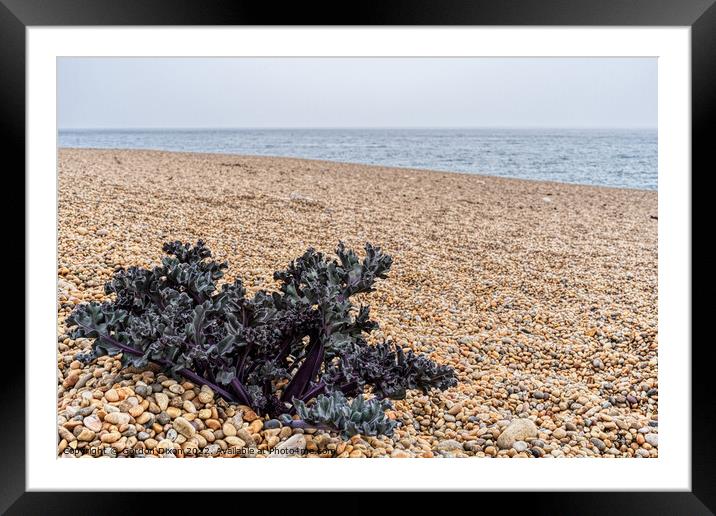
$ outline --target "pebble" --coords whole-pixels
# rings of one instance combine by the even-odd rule
[[[151,392],[151,388],[145,385],[136,385],[134,389],[136,394],[143,397],[147,397]]]
[[[129,424],[131,417],[128,413],[114,412],[112,413],[105,414],[104,421],[111,424],[118,425]]]
[[[176,394],[180,395],[184,393],[185,391],[183,387],[179,384],[174,384],[169,387],[169,391]]]
[[[110,402],[115,402],[119,401],[119,396],[118,392],[114,389],[109,389],[105,394],[105,399]]]
[[[93,416],[88,416],[83,419],[84,426],[94,432],[99,432],[102,428],[102,423],[100,419],[96,416],[92,415]]]
[[[184,436],[188,438],[194,436],[196,430],[192,424],[189,421],[182,417],[177,417],[173,422],[173,428],[179,433]]]
[[[246,443],[241,439],[239,437],[233,436],[228,436],[224,438],[224,439],[226,443],[237,448],[241,448],[245,447]]]
[[[241,429],[237,429],[237,431],[236,435],[244,441],[250,446],[254,446],[255,445],[255,441],[252,435],[244,428],[239,428]]]
[[[95,432],[92,431],[86,428],[82,428],[82,429],[78,435],[77,434],[77,439],[80,441],[91,441],[93,440],[95,436]]]
[[[165,439],[160,441],[159,441],[156,446],[157,449],[162,450],[174,450],[175,448],[175,444],[171,440]]]
[[[525,441],[515,441],[512,447],[515,451],[520,452],[522,452],[527,450],[529,446],[528,445]]]
[[[518,419],[511,422],[502,432],[497,439],[497,446],[502,449],[508,449],[513,447],[515,441],[528,439],[537,436],[537,427],[530,419]]]
[[[159,392],[154,394],[154,396],[158,406],[159,406],[160,410],[165,411],[168,407],[169,403],[169,399],[167,395],[163,393]]]
[[[458,403],[454,405],[448,410],[448,414],[455,416],[459,414],[462,410],[462,405]]]
[[[602,452],[606,449],[606,445],[601,439],[594,437],[590,439],[590,442],[596,446],[599,451]]]
[[[452,439],[439,442],[436,448],[440,451],[455,451],[457,450],[462,451],[463,447],[462,443]]]
[[[212,391],[208,391],[202,389],[199,394],[198,397],[199,401],[204,404],[208,404],[208,403],[212,402],[214,395]]]
[[[225,422],[222,427],[222,430],[225,436],[236,436],[237,434],[237,430],[234,426],[234,425],[229,422]]]
[[[654,447],[658,447],[658,434],[653,433],[649,433],[644,436],[647,443]]]
[[[395,174],[395,169],[274,159],[172,154],[159,151],[59,150],[58,270],[58,444],[85,456],[102,435],[120,432],[117,448],[142,451],[173,435],[182,447],[216,445],[216,455],[234,436],[263,451],[301,434],[313,456],[345,444],[344,456],[436,455],[537,456],[598,456],[592,437],[604,442],[610,455],[656,456],[658,402],[656,225],[642,223],[657,206],[657,192],[639,192],[418,171]],[[115,268],[158,263],[162,241],[174,238],[205,238],[217,256],[230,262],[230,274],[243,275],[249,291],[268,286],[274,270],[297,256],[308,245],[330,252],[341,235],[355,248],[366,238],[394,253],[394,270],[366,300],[382,325],[371,338],[388,339],[457,368],[460,384],[444,392],[409,391],[405,400],[395,401],[389,416],[402,423],[392,438],[346,440],[331,432],[327,442],[317,431],[276,427],[248,407],[227,403],[207,387],[174,380],[157,368],[121,368],[119,357],[102,356],[88,365],[75,360],[76,352],[88,349],[89,341],[68,339],[64,320],[75,303],[106,300],[103,285]],[[496,443],[516,418],[533,420],[537,434],[513,439],[508,449]],[[193,192],[203,190],[202,211],[173,201],[179,191]],[[256,198],[241,202],[241,225],[236,221],[234,200],[227,197],[226,191],[250,191]],[[293,191],[307,193],[320,205],[280,202]],[[198,431],[190,438],[178,433],[171,423],[181,416]],[[237,174],[224,174],[227,159],[241,164]],[[463,447],[439,453],[438,445],[451,440]],[[93,441],[77,441],[83,427],[95,434]],[[222,429],[227,420],[237,429],[236,436],[226,435]],[[508,235],[509,250],[493,248]],[[96,432],[96,422],[84,423],[92,415],[103,423]],[[110,423],[115,412],[128,422]],[[625,281],[625,269],[640,281]],[[405,193],[394,200],[385,191]],[[81,200],[94,198],[103,209]],[[89,170],[97,181],[84,181]],[[114,157],[123,163],[118,175]],[[554,201],[548,205],[539,200],[544,196]],[[291,170],[290,186],[283,176]],[[440,259],[449,248],[451,259]],[[155,182],[147,189],[147,176]]]
[[[269,456],[270,457],[288,457],[300,455],[307,447],[306,439],[303,434],[295,434],[287,440],[276,445]]]
[[[120,432],[110,432],[101,436],[101,440],[103,443],[107,443],[109,444],[114,443],[119,440],[122,436]]]

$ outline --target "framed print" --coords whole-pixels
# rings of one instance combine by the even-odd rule
[[[1,508],[12,515],[65,509],[103,490],[108,512],[125,510],[124,491],[531,491],[515,498],[541,513],[614,511],[707,514],[715,507],[711,413],[703,348],[691,344],[691,171],[703,163],[712,103],[716,11],[711,2],[609,2],[594,10],[588,3],[522,2],[520,10],[466,2],[361,11],[353,20],[262,12],[255,8],[152,2],[137,9],[100,2],[86,6],[63,0],[52,5],[2,0],[3,107],[11,149],[26,169],[26,341],[13,363],[26,365],[2,395],[8,416],[2,443],[6,469]]]

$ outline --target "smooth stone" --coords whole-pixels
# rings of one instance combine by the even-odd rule
[[[112,412],[114,413],[109,413],[105,415],[104,420],[105,422],[116,425],[129,424],[131,418],[130,414],[118,412]]]
[[[160,441],[159,441],[156,446],[157,449],[166,451],[167,450],[172,450],[175,448],[175,444],[170,440],[168,439],[164,439]]]
[[[304,434],[295,434],[287,440],[277,444],[269,456],[269,458],[278,457],[295,457],[299,456],[305,452],[307,444]]]
[[[84,441],[88,442],[93,440],[95,436],[95,432],[92,431],[87,428],[82,428],[82,429],[78,435],[77,434],[77,439],[80,441]]]
[[[645,435],[645,441],[649,444],[654,447],[658,447],[658,434],[652,433],[650,433]]]
[[[149,387],[144,385],[136,385],[134,389],[135,393],[140,396],[145,397],[149,394],[150,394],[151,391]]]
[[[84,387],[87,382],[92,378],[92,374],[91,373],[87,373],[85,374],[80,376],[75,386],[76,389],[81,389],[79,388]]]
[[[225,436],[236,436],[237,434],[237,429],[231,423],[227,421],[222,426],[222,432],[223,432]]]
[[[448,439],[450,440],[445,440],[438,443],[437,447],[436,447],[438,451],[455,451],[457,450],[462,451],[463,447],[462,443],[452,439]]]
[[[119,393],[114,389],[109,389],[105,394],[105,399],[110,402],[115,402],[119,401]]]
[[[499,448],[504,449],[510,449],[517,440],[526,440],[537,436],[538,430],[534,422],[528,419],[518,419],[511,422],[502,432],[497,439],[496,443]]]
[[[163,393],[159,392],[154,395],[158,406],[159,406],[160,410],[164,411],[168,408],[169,400],[168,396]]]
[[[517,441],[513,444],[512,448],[519,453],[520,452],[526,451],[528,448],[528,444],[524,441]]]
[[[210,403],[213,399],[214,395],[213,392],[205,390],[201,390],[198,396],[199,401],[204,404]]]
[[[229,436],[225,437],[224,441],[231,446],[238,448],[243,448],[246,444],[243,440],[238,437],[234,436]]]
[[[601,439],[594,437],[590,439],[590,442],[596,446],[599,450],[601,452],[605,451],[606,449],[606,445]]]
[[[102,423],[97,416],[91,415],[93,416],[88,416],[83,419],[84,426],[94,432],[99,432],[102,428]]]
[[[182,395],[185,391],[185,390],[181,385],[177,384],[174,384],[169,387],[169,391],[175,394]]]
[[[189,421],[182,417],[178,417],[173,421],[173,426],[176,431],[182,435],[188,438],[192,437],[196,433],[196,429],[194,427]]]
[[[117,441],[121,438],[121,434],[118,432],[111,432],[101,436],[101,441],[104,443],[109,443],[109,444],[113,443]]]
[[[177,417],[181,416],[181,409],[171,406],[166,409],[166,413],[173,419],[177,418]]]
[[[448,410],[448,414],[454,416],[458,415],[462,410],[463,406],[459,403],[458,403],[454,405]]]

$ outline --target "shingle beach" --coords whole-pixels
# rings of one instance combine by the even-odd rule
[[[269,456],[272,450],[306,449],[309,455],[329,457],[657,457],[658,451],[657,305],[657,192],[518,180],[484,176],[295,159],[149,151],[59,149],[58,292],[58,456],[106,455],[160,457],[168,453],[188,457],[197,448],[212,456]],[[246,407],[228,404],[207,389],[171,379],[157,369],[120,369],[118,357],[103,357],[86,366],[73,357],[90,346],[90,341],[68,339],[65,318],[76,303],[104,299],[103,286],[117,266],[148,266],[161,260],[163,243],[172,239],[193,242],[203,238],[219,260],[229,262],[227,281],[239,274],[250,292],[274,287],[272,275],[310,247],[331,254],[339,240],[358,250],[368,241],[381,247],[395,259],[390,273],[365,300],[380,327],[370,340],[388,338],[456,368],[459,385],[439,393],[410,392],[407,399],[395,402],[390,416],[402,422],[392,437],[355,437],[347,440],[327,432],[281,427],[278,421],[261,418]]]

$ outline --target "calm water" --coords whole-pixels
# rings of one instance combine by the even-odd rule
[[[273,129],[269,130],[107,130],[59,131],[59,147],[151,149],[178,151],[298,157],[347,162],[428,169],[585,184],[655,190],[657,186],[657,132],[651,130],[415,129]]]

